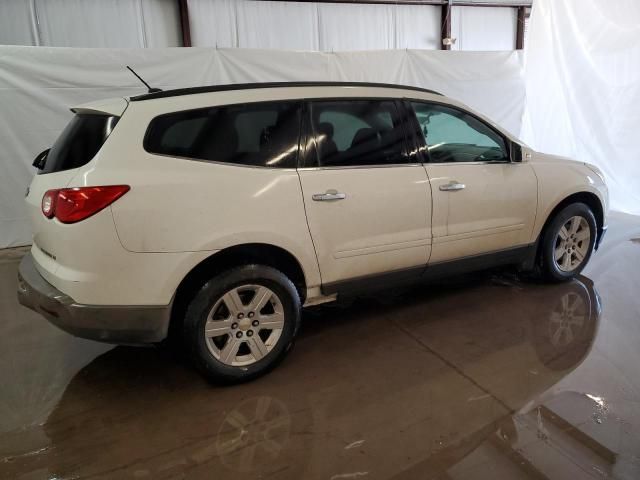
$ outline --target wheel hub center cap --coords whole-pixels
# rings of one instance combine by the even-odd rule
[[[245,317],[238,322],[239,329],[243,331],[248,331],[251,326],[251,320],[247,317]]]

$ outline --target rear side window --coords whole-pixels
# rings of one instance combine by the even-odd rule
[[[300,104],[296,102],[265,102],[260,103],[224,106],[173,113],[160,116],[153,119],[146,134],[144,148],[151,153],[250,166],[289,168],[296,168],[300,123]]]
[[[58,138],[47,155],[44,168],[37,173],[44,174],[78,168],[88,163],[98,152],[120,118],[115,116],[91,114],[76,114]]]
[[[407,163],[404,146],[403,122],[394,101],[381,100],[343,100],[341,101],[315,101],[311,103],[311,123],[313,136],[318,157],[317,161],[320,167],[343,166],[371,166]]]

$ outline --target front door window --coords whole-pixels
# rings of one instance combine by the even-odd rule
[[[509,157],[504,138],[488,126],[470,114],[447,106],[417,102],[411,102],[429,153],[429,159],[433,163],[508,161]]]

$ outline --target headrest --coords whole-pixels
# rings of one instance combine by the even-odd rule
[[[334,125],[328,122],[322,122],[317,125],[318,134],[319,133],[326,135],[329,139],[333,138],[334,132]]]
[[[353,147],[371,140],[376,139],[377,141],[377,133],[376,129],[372,128],[360,128],[356,133],[352,141],[351,146]]]

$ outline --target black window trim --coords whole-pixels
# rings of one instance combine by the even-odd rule
[[[430,163],[430,159],[428,150],[424,141],[421,142],[417,133],[420,129],[415,113],[411,107],[410,102],[403,98],[398,102],[407,121],[405,124],[405,136],[407,144],[409,148],[408,153],[409,157],[413,157],[416,159],[416,163],[422,165]]]
[[[403,102],[411,119],[412,125],[412,133],[411,135],[416,143],[416,148],[418,155],[422,157],[424,164],[443,165],[467,165],[476,164],[480,165],[517,163],[512,160],[512,150],[514,142],[501,132],[481,118],[475,114],[458,106],[443,102],[405,97]],[[449,108],[468,115],[477,120],[499,136],[502,139],[507,150],[506,160],[473,161],[467,162],[436,162],[432,160],[429,154],[426,142],[422,135],[415,135],[421,129],[414,110],[411,105],[412,102],[439,105]]]
[[[416,166],[427,164],[441,165],[456,164],[452,162],[435,162],[430,159],[426,143],[421,136],[416,134],[420,128],[418,121],[410,102],[441,105],[458,111],[473,117],[501,137],[507,149],[507,160],[476,162],[462,162],[466,164],[498,164],[515,163],[512,159],[512,141],[501,132],[473,113],[449,103],[410,97],[368,96],[337,96],[335,97],[314,97],[287,99],[276,99],[213,105],[203,107],[182,109],[164,113],[154,116],[147,125],[143,139],[143,148],[146,153],[156,156],[235,167],[280,170],[321,170],[386,168]],[[290,167],[268,167],[256,165],[248,165],[152,152],[147,149],[147,142],[151,125],[155,119],[180,113],[191,112],[219,107],[236,107],[248,105],[268,104],[266,103],[291,103],[298,104],[300,115],[300,121],[298,131],[298,149],[294,166]],[[403,163],[372,165],[322,166],[317,164],[312,166],[308,166],[308,157],[311,153],[308,148],[311,131],[310,102],[350,101],[372,101],[389,101],[394,103],[400,115],[403,132],[403,156],[407,161]]]
[[[301,134],[301,139],[298,158],[298,170],[335,170],[358,169],[389,168],[415,166],[421,166],[423,162],[411,162],[411,145],[409,141],[407,129],[408,127],[406,119],[411,123],[412,112],[405,112],[401,97],[375,96],[338,96],[336,97],[312,97],[304,99],[304,106],[302,110],[303,119],[301,128],[305,130]],[[309,157],[314,150],[317,157],[317,146],[313,149],[308,149],[309,141],[312,137],[311,113],[310,104],[313,102],[337,102],[339,101],[386,101],[394,103],[401,118],[401,126],[403,134],[403,148],[402,157],[406,159],[405,163],[400,163],[377,165],[356,165],[334,166],[321,166],[316,159],[314,166],[307,166]]]
[[[211,105],[203,107],[174,110],[170,112],[163,113],[155,116],[148,122],[143,139],[142,145],[145,152],[151,155],[174,159],[187,160],[191,161],[224,166],[256,169],[260,169],[284,171],[296,171],[300,162],[302,145],[301,145],[304,109],[304,99],[273,99],[271,100],[262,100],[258,101]],[[211,160],[152,152],[147,149],[147,142],[149,135],[151,125],[156,119],[181,113],[191,112],[215,108],[230,107],[236,107],[250,105],[268,104],[269,103],[290,103],[297,104],[300,114],[298,129],[298,149],[296,153],[296,158],[291,167],[269,167],[257,165],[248,165],[244,164]]]

